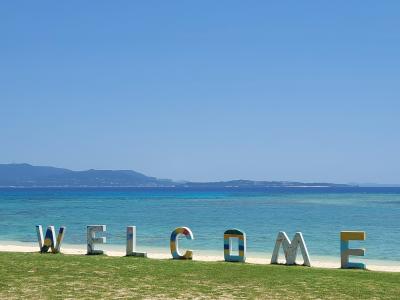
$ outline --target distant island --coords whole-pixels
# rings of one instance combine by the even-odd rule
[[[154,177],[147,176],[141,173],[131,170],[96,170],[92,169],[83,171],[73,171],[68,169],[44,166],[35,166],[25,163],[20,164],[0,164],[0,187],[180,187],[185,188],[196,187],[200,188],[215,187],[249,188],[272,187],[349,187],[353,185],[328,183],[308,183],[285,181],[264,181],[238,180],[211,182],[194,182],[186,181],[178,182],[168,179],[161,179]]]

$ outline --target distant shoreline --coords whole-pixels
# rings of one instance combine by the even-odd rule
[[[74,171],[69,169],[46,166],[35,166],[25,163],[19,164],[0,164],[0,187],[152,187],[202,188],[221,187],[228,188],[258,188],[281,187],[351,187],[354,185],[348,184],[344,184],[324,182],[305,182],[295,181],[257,180],[237,179],[231,180],[213,181],[197,182],[185,180],[179,181],[168,179],[162,179],[150,176],[131,170],[97,170],[93,169],[81,171]]]
[[[14,189],[39,188],[172,188],[170,189],[176,188],[183,189],[196,188],[200,189],[213,188],[240,189],[254,189],[277,188],[365,188],[358,186],[331,186],[327,185],[313,186],[302,185],[296,186],[291,186],[0,186],[0,189],[5,188]],[[389,187],[397,187],[395,186],[386,186]],[[366,189],[370,187],[365,186]]]
[[[348,190],[355,189],[400,189],[400,186],[395,185],[372,186],[350,186],[352,185],[344,186],[326,186],[322,185],[318,186],[309,186],[305,185],[293,186],[68,186],[62,185],[64,186],[0,186],[0,190],[11,189],[78,189],[144,189],[168,189],[175,190],[196,189],[200,190],[213,189],[252,190],[273,189],[333,189],[331,190],[338,189]]]

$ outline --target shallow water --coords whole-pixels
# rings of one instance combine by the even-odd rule
[[[161,188],[113,188],[81,189],[54,188],[50,189],[0,189],[0,241],[17,241],[36,242],[35,224],[68,226],[64,242],[70,244],[84,244],[86,240],[86,224],[107,224],[107,244],[125,244],[125,226],[130,225],[137,225],[137,243],[144,248],[163,248],[168,249],[170,232],[177,226],[189,226],[195,237],[194,241],[181,240],[182,247],[187,246],[192,249],[218,251],[223,248],[223,232],[229,228],[238,228],[246,232],[248,253],[271,253],[277,233],[282,230],[292,237],[297,230],[302,232],[311,256],[339,257],[339,231],[344,230],[363,230],[367,232],[367,240],[363,242],[351,242],[352,247],[366,247],[366,258],[400,262],[400,188],[280,188],[258,189],[183,189]]]

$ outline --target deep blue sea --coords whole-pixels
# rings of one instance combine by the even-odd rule
[[[223,251],[223,232],[230,228],[238,228],[246,232],[248,253],[272,253],[277,232],[284,231],[291,237],[299,230],[303,233],[310,255],[339,257],[339,231],[344,230],[362,230],[367,232],[367,241],[351,243],[354,247],[365,246],[367,259],[391,260],[400,262],[400,188],[279,188],[245,189],[225,188],[217,189],[137,188],[85,188],[80,189],[60,188],[0,189],[0,241],[36,242],[35,224],[65,226],[67,229],[64,243],[73,244],[84,244],[86,240],[86,224],[107,224],[107,244],[125,244],[126,225],[137,225],[137,246],[148,249],[155,248],[168,248],[170,232],[178,226],[189,226],[196,240],[184,242],[194,250]]]

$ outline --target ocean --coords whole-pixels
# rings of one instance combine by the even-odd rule
[[[367,237],[364,242],[351,242],[351,247],[366,247],[366,261],[371,260],[385,261],[400,265],[400,188],[372,188],[350,187],[348,188],[268,188],[250,189],[228,188],[209,189],[175,188],[21,188],[17,189],[7,188],[0,189],[0,242],[6,243],[21,242],[37,242],[35,225],[55,225],[58,232],[58,226],[65,225],[67,229],[63,243],[82,245],[86,243],[86,226],[92,224],[107,224],[107,244],[124,249],[126,234],[126,226],[133,225],[137,227],[137,242],[139,250],[163,249],[168,252],[170,234],[173,229],[180,226],[187,226],[192,230],[195,239],[191,241],[181,240],[180,245],[196,251],[207,251],[223,254],[223,234],[226,229],[235,228],[245,231],[247,238],[247,247],[248,255],[265,255],[265,259],[269,261],[278,231],[285,231],[291,239],[297,231],[302,232],[311,257],[327,257],[340,260],[340,246],[339,233],[343,230],[359,230],[366,231]]]

